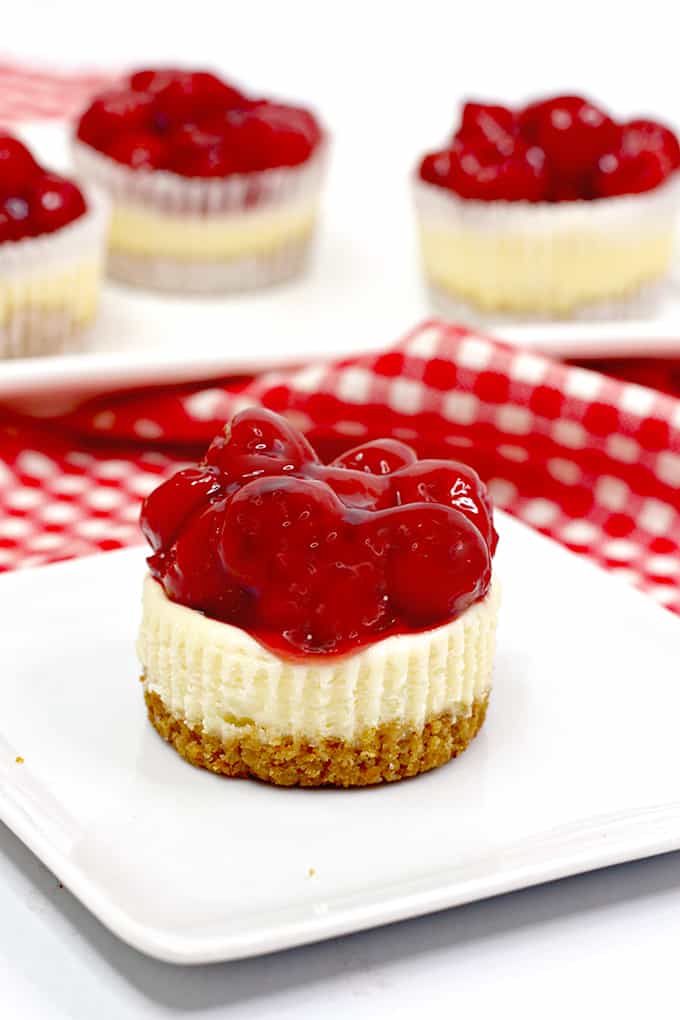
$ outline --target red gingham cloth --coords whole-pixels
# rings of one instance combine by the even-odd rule
[[[71,73],[47,71],[0,61],[0,124],[49,118],[71,118],[77,116],[82,110],[90,96],[115,82],[115,75],[98,72],[83,72]]]
[[[632,581],[670,609],[680,612],[680,402],[680,375],[677,362],[596,362],[597,368],[622,378],[623,382],[573,366],[563,366],[460,329],[433,322],[424,324],[390,352],[331,366],[312,366],[298,372],[270,374],[255,380],[230,380],[97,398],[58,420],[24,419],[0,408],[0,570],[38,564],[140,542],[137,519],[141,498],[181,463],[198,457],[214,434],[234,411],[256,402],[282,412],[303,428],[326,457],[364,440],[390,435],[414,444],[421,454],[455,457],[472,462],[489,482],[496,503],[536,528]],[[54,74],[0,62],[0,122],[76,115],[92,93],[116,80],[110,74]],[[627,382],[638,379],[668,395]]]
[[[392,350],[332,365],[314,365],[297,371],[270,373],[252,380],[170,387],[96,398],[56,420],[6,418],[0,434],[5,467],[0,464],[0,564],[5,570],[140,542],[136,521],[141,498],[181,462],[196,458],[231,414],[255,402],[282,413],[303,429],[325,458],[361,442],[387,435],[412,443],[421,455],[466,459],[487,480],[496,504],[548,535],[631,580],[667,607],[680,613],[680,400],[577,367],[562,365],[453,326],[433,321],[421,325]]]

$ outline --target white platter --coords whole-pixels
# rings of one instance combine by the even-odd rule
[[[363,791],[285,791],[254,782],[226,780],[191,768],[160,740],[146,722],[134,651],[144,553],[136,549],[0,576],[2,711],[0,715],[0,817],[106,926],[138,949],[169,962],[200,963],[254,955],[445,908],[544,881],[680,847],[680,833],[677,653],[680,621],[638,593],[502,514],[498,568],[505,584],[493,703],[483,732],[460,760],[415,780]]]
[[[396,341],[404,332],[432,313],[421,282],[407,176],[418,144],[407,137],[390,148],[386,161],[392,168],[357,160],[356,153],[368,144],[359,137],[339,140],[333,149],[322,227],[309,275],[299,281],[260,293],[218,298],[171,298],[108,283],[104,289],[101,311],[87,354],[0,362],[0,399],[23,403],[28,398],[58,394],[60,401],[101,390],[221,376],[378,350]],[[512,342],[561,357],[650,353],[668,356],[680,354],[680,282],[669,286],[657,315],[649,319],[496,327],[496,332]],[[58,122],[25,125],[21,133],[46,163],[67,170],[69,165],[66,124]]]

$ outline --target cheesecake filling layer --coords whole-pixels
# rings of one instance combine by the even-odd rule
[[[474,705],[486,704],[491,682],[499,590],[495,581],[484,599],[470,606],[457,620],[427,632],[387,637],[355,654],[327,661],[291,662],[275,656],[242,629],[209,618],[196,611],[169,601],[159,583],[147,576],[144,586],[143,616],[138,645],[146,697],[157,696],[172,717],[225,744],[254,733],[261,742],[302,736],[313,743],[335,738],[351,744],[367,733],[395,723],[401,732],[422,731],[430,721],[445,716],[453,720],[470,715]]]
[[[673,255],[674,237],[672,229],[639,230],[626,235],[570,234],[543,239],[509,234],[494,234],[425,223],[420,228],[421,249],[426,274],[433,285],[446,293],[470,302],[486,310],[526,311],[567,313],[584,304],[604,298],[622,297],[664,274]]]
[[[266,206],[262,208],[211,216],[171,215],[129,204],[117,203],[113,210],[109,239],[110,249],[141,257],[160,256],[185,261],[217,261],[272,252],[288,242],[312,237],[316,218],[316,202],[285,203],[279,207]]]
[[[6,324],[18,314],[28,314],[65,313],[74,325],[84,326],[94,319],[97,308],[101,270],[101,257],[79,261],[58,270],[50,266],[38,271],[28,271],[7,277],[0,282],[0,324]]]

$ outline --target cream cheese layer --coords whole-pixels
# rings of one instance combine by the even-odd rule
[[[485,598],[471,606],[455,621],[423,633],[389,636],[351,655],[326,661],[290,662],[279,658],[240,628],[214,620],[168,599],[159,583],[149,576],[144,581],[142,622],[137,646],[146,689],[157,694],[173,715],[225,741],[255,729],[263,739],[304,735],[310,742],[332,736],[350,742],[369,729],[398,721],[405,730],[420,730],[430,718],[448,712],[454,717],[469,714],[473,702],[487,695],[491,685],[499,591],[495,580]]]

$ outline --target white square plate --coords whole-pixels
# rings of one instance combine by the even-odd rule
[[[0,365],[0,398],[17,402],[22,408],[37,398],[44,415],[47,395],[58,401],[55,412],[68,408],[71,398],[109,389],[210,378],[377,351],[395,342],[406,330],[432,313],[421,280],[408,176],[419,144],[405,132],[391,139],[389,152],[380,161],[357,161],[356,151],[371,151],[373,126],[369,119],[366,139],[355,124],[354,133],[334,140],[319,240],[308,274],[296,282],[260,292],[212,298],[173,297],[108,283],[103,290],[101,309],[87,353],[6,361]],[[501,326],[496,330],[505,340],[558,357],[651,354],[671,356],[679,352],[680,281],[666,287],[660,309],[652,319]],[[70,162],[64,122],[24,125],[23,136],[48,165],[68,170]]]
[[[680,811],[678,804],[680,686],[676,680],[680,621],[639,594],[502,514],[498,561],[504,592],[494,692],[484,731],[460,759],[428,775],[389,786],[356,791],[276,789],[257,782],[227,780],[190,767],[158,737],[146,721],[134,650],[144,551],[134,549],[0,577],[2,712],[0,716],[0,816],[107,927],[139,949],[169,962],[200,963],[254,955],[424,913],[563,876],[680,847]]]

